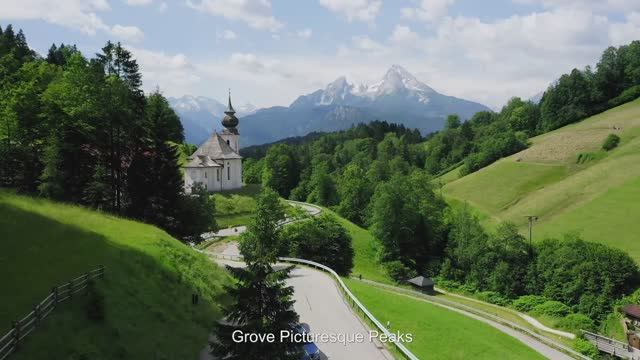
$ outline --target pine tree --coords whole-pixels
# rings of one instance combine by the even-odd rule
[[[270,189],[265,189],[258,199],[256,214],[248,230],[244,235],[241,244],[241,251],[247,265],[246,269],[227,267],[237,283],[232,287],[226,287],[233,300],[230,306],[224,309],[225,319],[215,327],[216,340],[211,343],[213,355],[226,359],[271,359],[300,360],[302,348],[299,344],[278,341],[281,331],[293,331],[298,322],[298,316],[293,309],[293,288],[284,284],[294,266],[275,271],[271,265],[275,262],[280,238],[280,232],[278,223],[284,216],[278,195]],[[260,342],[254,343],[244,342],[236,343],[231,336],[237,330],[247,333],[264,334],[275,334],[276,342]]]

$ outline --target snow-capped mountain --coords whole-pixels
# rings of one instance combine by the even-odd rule
[[[179,98],[168,98],[169,103],[180,117],[183,125],[186,141],[191,143],[198,144],[207,139],[214,129],[220,130],[222,128],[220,121],[223,116],[226,105],[214,99],[202,96],[194,96],[186,95]],[[246,104],[234,107],[238,116],[243,116],[254,113],[257,109],[254,105],[247,103]]]
[[[275,141],[282,138],[303,135],[315,131],[334,131],[344,129],[361,122],[367,122],[377,119],[403,124],[408,127],[418,129],[425,133],[439,130],[443,127],[446,116],[450,114],[457,114],[463,119],[467,119],[479,111],[491,111],[487,107],[478,103],[441,94],[422,82],[401,66],[393,64],[379,81],[372,84],[353,85],[343,76],[338,78],[323,89],[299,97],[288,107],[276,107],[268,109],[262,109],[240,120],[240,129],[244,145],[252,145]]]
[[[251,104],[236,107],[240,121],[241,146],[256,145],[275,141],[284,138],[304,135],[316,131],[333,131],[345,129],[357,123],[368,122],[378,119],[403,124],[410,128],[418,128],[423,134],[442,129],[446,115],[457,114],[463,119],[467,119],[479,111],[490,111],[487,107],[478,103],[441,94],[419,80],[400,65],[392,65],[380,80],[372,84],[351,85],[343,75],[330,83],[323,89],[299,97],[288,107],[279,106],[256,110]],[[198,144],[205,140],[214,129],[220,129],[220,119],[225,108],[221,103],[209,98],[186,96],[178,99],[169,99],[171,104],[181,117],[188,142]]]

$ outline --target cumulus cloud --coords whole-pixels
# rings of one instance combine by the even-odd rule
[[[419,35],[415,32],[411,30],[408,26],[396,25],[390,37],[390,41],[394,43],[401,44],[407,44],[416,45],[419,39]]]
[[[134,26],[130,26],[114,25],[109,31],[111,34],[120,39],[132,42],[138,42],[142,41],[144,37],[144,33],[139,28]]]
[[[155,0],[126,0],[126,3],[131,6],[142,6],[151,4]]]
[[[439,20],[447,14],[448,7],[454,3],[454,0],[423,0],[418,2],[416,7],[405,7],[401,9],[401,15],[406,18],[414,20],[418,20],[432,22]]]
[[[349,22],[357,21],[370,22],[374,21],[380,10],[382,2],[379,0],[319,0],[320,4],[331,11],[345,16]]]
[[[49,23],[74,29],[93,36],[99,31],[110,34],[120,39],[134,42],[141,41],[145,35],[139,27],[119,25],[109,26],[96,14],[100,12],[110,10],[109,4],[104,0],[3,0],[0,15],[0,20],[42,20]]]
[[[297,34],[298,37],[305,39],[309,39],[312,35],[312,30],[308,28],[306,28],[306,29],[298,31]]]
[[[282,23],[274,18],[271,11],[271,5],[270,0],[187,0],[187,5],[198,11],[222,17],[231,20],[244,22],[250,27],[262,30],[277,31],[283,27]]]

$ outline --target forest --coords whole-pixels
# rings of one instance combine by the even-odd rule
[[[326,206],[355,223],[366,227],[379,242],[378,259],[391,277],[400,281],[419,274],[437,277],[443,285],[483,294],[489,301],[505,304],[523,298],[522,302],[531,301],[552,313],[560,308],[560,313],[597,323],[610,313],[616,300],[633,292],[639,284],[638,267],[626,253],[600,244],[586,242],[571,234],[565,239],[553,239],[531,244],[509,223],[502,224],[495,232],[487,232],[469,210],[450,207],[441,196],[437,176],[459,167],[463,176],[528,147],[528,139],[634,99],[640,96],[640,42],[635,41],[628,45],[605,50],[595,69],[574,70],[562,76],[546,90],[539,104],[514,97],[498,112],[479,112],[466,122],[455,115],[449,115],[444,130],[424,136],[416,131],[382,121],[356,125],[346,130],[244,149],[244,178],[246,183],[258,183],[276,190],[281,196]]]
[[[184,139],[180,120],[159,90],[147,95],[141,90],[142,80],[138,65],[132,54],[119,44],[109,42],[92,58],[88,59],[74,46],[53,44],[44,58],[29,48],[24,34],[8,26],[0,30],[0,186],[22,193],[48,197],[60,201],[79,204],[159,225],[173,235],[184,239],[193,238],[202,232],[215,227],[214,206],[208,196],[186,196],[183,191],[182,174],[178,164],[178,150]]]

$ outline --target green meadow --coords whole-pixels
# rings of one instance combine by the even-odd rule
[[[61,304],[25,341],[12,359],[104,359],[127,358],[154,359],[180,359],[193,358],[206,344],[212,325],[220,316],[219,304],[225,301],[223,286],[228,280],[226,273],[210,261],[156,227],[79,207],[16,195],[5,191],[0,191],[0,304],[0,334],[7,332],[12,321],[21,318],[48,294],[53,286],[64,283],[101,264],[106,266],[105,278],[96,282],[98,292],[104,295],[104,320],[100,322],[90,321],[86,314],[87,296],[79,296]],[[200,294],[201,302],[196,306],[191,305],[191,296],[194,292]]]

